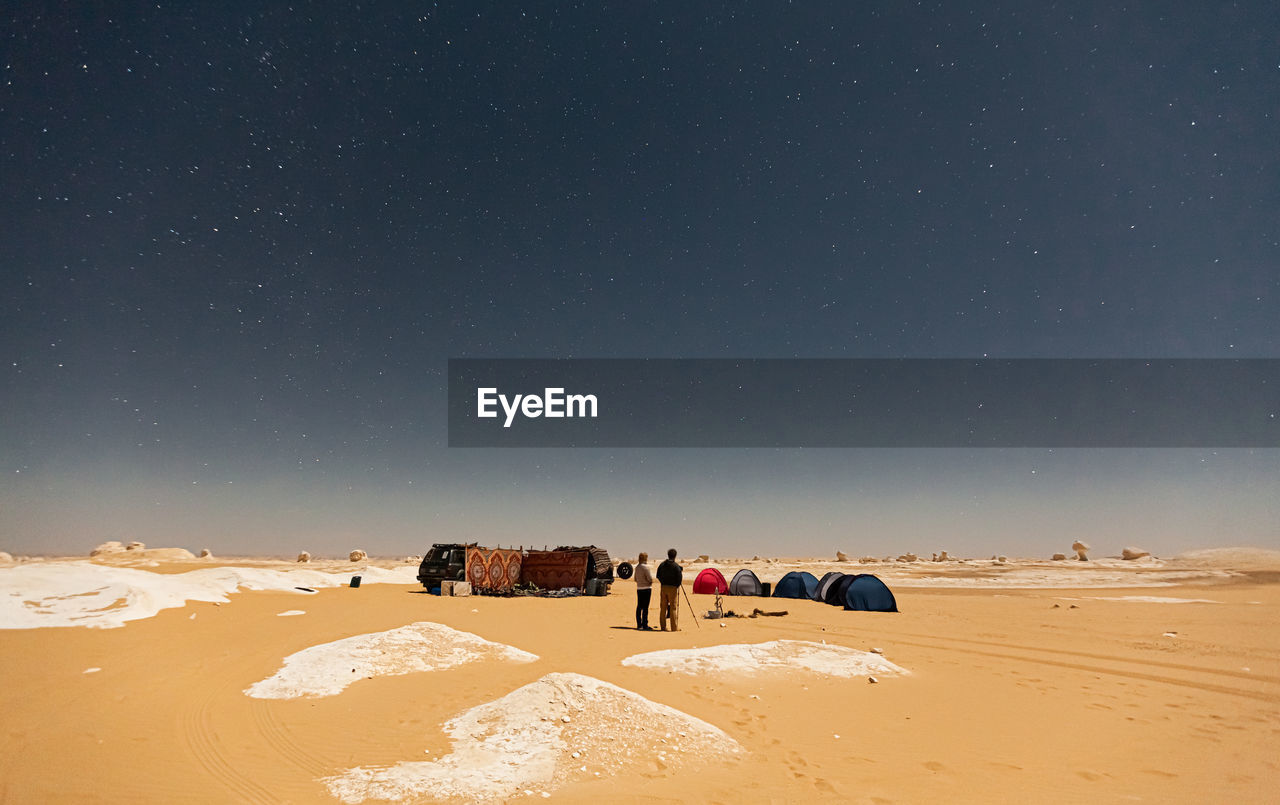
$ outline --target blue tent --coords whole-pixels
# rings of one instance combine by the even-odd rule
[[[729,584],[729,594],[745,596],[763,596],[763,588],[757,576],[749,569],[742,569],[735,574]]]
[[[800,599],[812,599],[818,585],[818,579],[808,572],[797,572],[793,571],[786,574],[779,580],[773,591],[773,597],[778,597]]]
[[[853,578],[845,593],[845,609],[850,610],[864,611],[897,612],[898,608],[893,594],[885,584],[879,578],[872,574],[860,574]]]
[[[841,578],[846,574],[836,571],[826,573],[820,580],[813,599],[823,602],[831,587]]]

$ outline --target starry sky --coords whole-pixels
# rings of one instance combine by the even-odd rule
[[[6,5],[0,36],[0,550],[78,554],[108,538],[234,553],[420,553],[433,541],[529,544],[597,542],[620,554],[668,547],[730,555],[931,552],[1044,556],[1080,537],[1109,553],[1136,542],[1158,553],[1211,545],[1280,545],[1280,450],[552,450],[474,450],[446,448],[446,360],[455,357],[1280,357],[1280,20],[1269,3],[1066,4],[1004,3],[556,3],[126,3]]]

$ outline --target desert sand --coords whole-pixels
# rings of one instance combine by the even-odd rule
[[[1176,558],[1035,560],[860,563],[809,559],[716,560],[686,565],[686,590],[700,567],[752,568],[767,582],[792,569],[877,573],[895,591],[900,613],[848,612],[808,600],[723,598],[730,611],[786,610],[784,617],[695,619],[685,604],[678,633],[634,630],[634,584],[618,580],[610,596],[553,599],[431,596],[414,582],[416,567],[401,560],[282,561],[238,559],[142,549],[91,560],[38,560],[0,565],[0,802],[356,802],[393,801],[749,802],[1270,802],[1280,782],[1280,576],[1275,552],[1211,551]],[[693,609],[705,616],[715,597],[690,594]]]

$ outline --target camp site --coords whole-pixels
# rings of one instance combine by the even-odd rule
[[[515,548],[487,548],[474,543],[436,543],[426,552],[419,566],[418,581],[432,594],[447,596],[477,595],[566,597],[575,595],[608,596],[616,579],[630,579],[634,568],[629,561],[612,562],[606,548],[595,546],[560,546],[553,549]],[[719,568],[707,565],[697,572],[689,586],[694,594],[701,595],[808,600],[838,606],[854,611],[897,612],[896,599],[885,583],[873,574],[829,572],[820,580],[804,570],[788,572],[775,584],[762,583],[750,568],[742,568],[733,573],[731,583]],[[723,618],[723,606],[708,611],[708,618]]]

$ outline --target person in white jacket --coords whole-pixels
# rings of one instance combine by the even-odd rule
[[[648,623],[648,614],[652,591],[653,576],[646,562],[648,558],[647,553],[640,553],[634,575],[637,591],[636,621],[638,630],[652,630]]]

